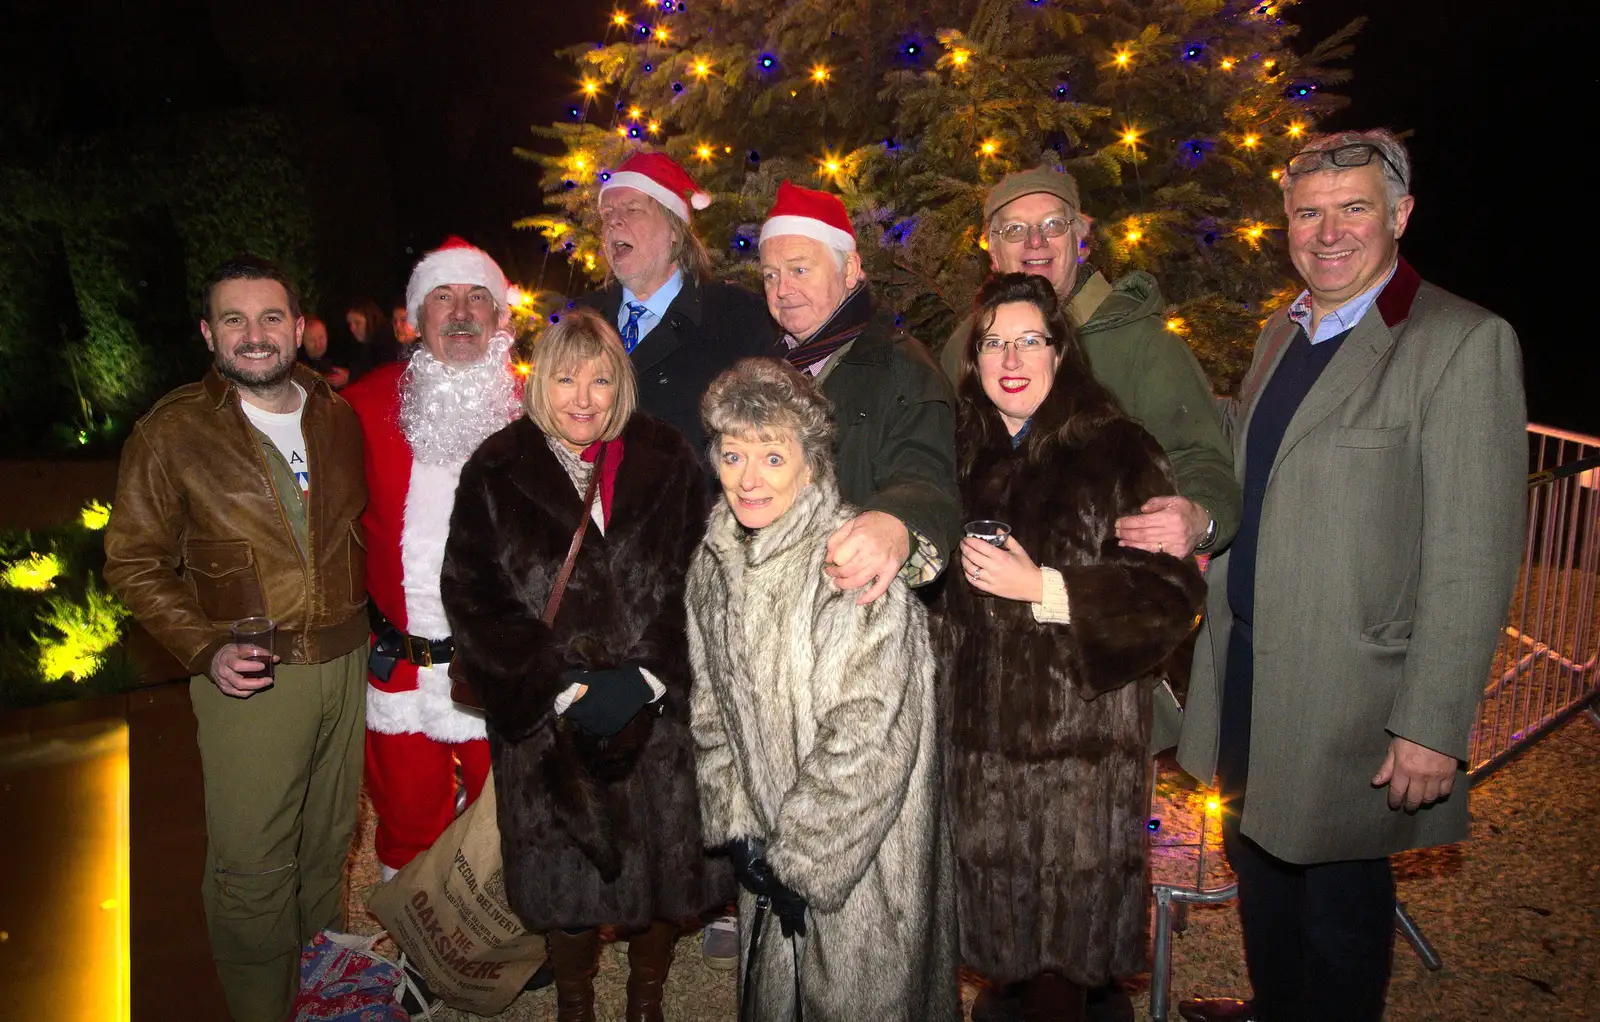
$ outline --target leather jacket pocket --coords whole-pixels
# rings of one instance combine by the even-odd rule
[[[365,573],[366,546],[360,520],[352,519],[349,524],[348,537],[346,541],[347,551],[349,591],[350,603],[355,606],[364,605],[367,600]]]
[[[197,541],[186,544],[184,555],[186,571],[201,609],[208,619],[215,621],[231,621],[267,613],[261,579],[249,542],[244,540],[226,541]]]

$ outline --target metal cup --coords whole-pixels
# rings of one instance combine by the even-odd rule
[[[976,520],[965,523],[964,532],[967,537],[979,539],[996,547],[1003,547],[1007,538],[1011,533],[1011,528],[1007,523],[995,520]]]
[[[275,622],[267,617],[249,617],[234,622],[230,628],[232,642],[243,649],[245,658],[264,664],[261,672],[249,672],[248,676],[275,679],[274,658]]]

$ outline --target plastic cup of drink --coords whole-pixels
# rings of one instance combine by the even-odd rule
[[[1011,528],[1007,523],[995,520],[976,520],[965,523],[964,530],[966,537],[979,539],[996,547],[1003,547],[1007,538],[1011,533]]]
[[[263,670],[259,672],[240,672],[247,676],[275,679],[274,660],[275,621],[266,617],[251,617],[235,621],[231,627],[232,642],[242,648],[244,658],[263,664]]]

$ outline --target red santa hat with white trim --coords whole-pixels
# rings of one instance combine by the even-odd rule
[[[598,197],[602,198],[608,190],[620,187],[630,187],[641,191],[655,199],[686,222],[690,220],[690,207],[697,210],[704,209],[713,201],[711,195],[701,190],[685,169],[665,154],[638,152],[628,158],[600,187]]]
[[[842,200],[834,194],[795,185],[786,179],[779,186],[776,199],[761,230],[760,243],[780,235],[798,235],[818,240],[829,247],[852,253],[857,247],[852,225]]]
[[[484,251],[472,245],[461,237],[452,235],[445,240],[439,248],[425,255],[415,266],[406,289],[406,307],[411,323],[420,327],[420,306],[427,295],[438,286],[463,284],[483,287],[490,292],[499,310],[506,309],[508,283],[498,264]]]

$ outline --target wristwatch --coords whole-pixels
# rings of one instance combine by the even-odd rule
[[[1196,552],[1202,552],[1207,550],[1212,546],[1215,541],[1217,533],[1217,524],[1214,518],[1208,520],[1208,525],[1204,535],[1194,548]]]

